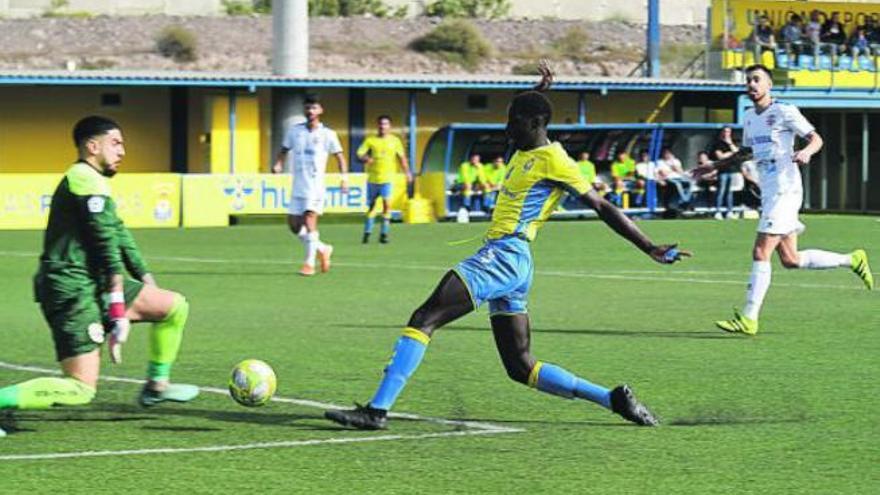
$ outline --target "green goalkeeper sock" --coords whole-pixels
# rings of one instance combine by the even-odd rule
[[[45,409],[56,405],[67,406],[84,405],[90,403],[95,395],[95,389],[78,380],[68,377],[40,377],[0,389],[0,409]]]
[[[173,363],[176,359],[181,344],[183,331],[189,312],[189,304],[181,294],[175,294],[172,309],[164,320],[155,323],[150,331],[149,344],[150,361],[148,368],[148,378],[153,381],[168,381]]]

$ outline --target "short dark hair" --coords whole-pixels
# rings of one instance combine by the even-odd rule
[[[382,114],[377,117],[377,122],[379,122],[383,120],[388,120],[390,124],[393,120],[389,115],[385,114]]]
[[[763,71],[772,81],[772,73],[769,68],[762,64],[754,64],[747,67],[745,71],[746,74],[756,71]]]
[[[103,135],[115,129],[122,129],[115,121],[105,117],[92,115],[84,118],[78,121],[75,125],[72,132],[72,136],[75,147],[79,148],[87,141],[94,137]]]
[[[311,93],[313,94],[307,94],[304,99],[304,105],[319,104],[321,104],[320,97],[318,94]]]
[[[530,118],[542,118],[544,125],[549,124],[552,118],[552,106],[548,98],[539,91],[529,90],[515,96],[510,107],[510,114]]]

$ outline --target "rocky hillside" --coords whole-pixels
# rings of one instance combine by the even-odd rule
[[[408,48],[411,41],[431,30],[440,21],[436,19],[312,18],[310,22],[310,70],[314,73],[458,73],[509,74],[522,72],[541,57],[551,58],[560,75],[600,75],[625,76],[644,58],[644,26],[622,21],[604,22],[586,22],[551,20],[535,21],[476,21],[477,27],[493,47],[492,55],[472,71],[436,56],[418,53]],[[271,72],[271,17],[176,17],[168,16],[112,17],[100,16],[89,18],[41,18],[22,20],[0,20],[0,69],[61,69],[74,66],[79,69],[160,70],[188,70],[266,73]],[[701,26],[664,26],[662,30],[663,76],[678,77],[683,66],[701,52],[705,33]],[[157,53],[155,38],[164,28],[171,25],[180,25],[192,32],[196,39],[196,59],[191,62],[176,62]]]

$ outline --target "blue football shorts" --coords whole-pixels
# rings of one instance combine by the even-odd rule
[[[490,240],[475,254],[456,265],[454,270],[466,284],[476,309],[488,300],[490,315],[503,314],[527,314],[527,298],[532,282],[534,268],[529,243],[524,239],[514,236],[509,236],[500,239]]]
[[[367,182],[367,202],[368,208],[372,207],[379,196],[383,198],[387,201],[390,201],[392,192],[392,183],[371,183]]]

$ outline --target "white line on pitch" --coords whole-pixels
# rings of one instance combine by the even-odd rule
[[[519,429],[500,426],[488,423],[422,416],[408,413],[399,413],[391,412],[388,417],[436,423],[449,426],[460,427],[503,433],[524,431]],[[322,409],[340,409],[346,407],[334,404],[304,399],[299,399],[275,396],[270,401],[293,404],[301,406]],[[0,361],[0,368],[13,370],[58,375],[62,374],[59,370],[34,366],[21,365]],[[105,381],[138,384],[144,384],[146,380],[125,377],[101,376],[100,379]],[[200,391],[221,395],[228,395],[228,389],[213,387],[199,387]]]
[[[339,444],[402,440],[413,440],[433,438],[472,436],[519,432],[524,430],[508,429],[506,430],[480,430],[456,431],[408,435],[387,435],[364,437],[354,437],[285,441],[232,445],[223,445],[199,447],[169,448],[164,448],[129,450],[113,450],[34,454],[0,455],[0,461],[62,459],[69,458],[123,456],[159,454],[193,453],[198,452],[219,452],[258,449],[286,448],[326,444]]]
[[[580,272],[575,271],[535,270],[535,276],[543,276],[611,280],[621,281],[691,283],[718,285],[745,285],[748,280],[729,280],[679,277],[678,274],[701,274],[712,275],[735,274],[745,277],[746,272],[712,271],[703,271],[697,270],[679,271],[671,267],[669,271],[651,270],[643,273],[667,274],[665,277],[633,276],[641,271],[629,271],[625,270]],[[165,256],[154,256],[149,258],[156,261],[202,264],[270,265],[275,266],[293,266],[290,261],[252,259],[244,260]],[[855,291],[865,290],[859,285],[836,285],[812,283],[796,283],[774,282],[774,287],[784,287],[808,289],[825,289]],[[441,271],[450,269],[453,265],[407,264],[394,265],[394,269],[415,270],[434,270]],[[349,262],[334,262],[335,266],[358,268],[369,268],[388,269],[389,265],[381,263]],[[0,256],[38,256],[34,253],[13,252],[0,251]]]

